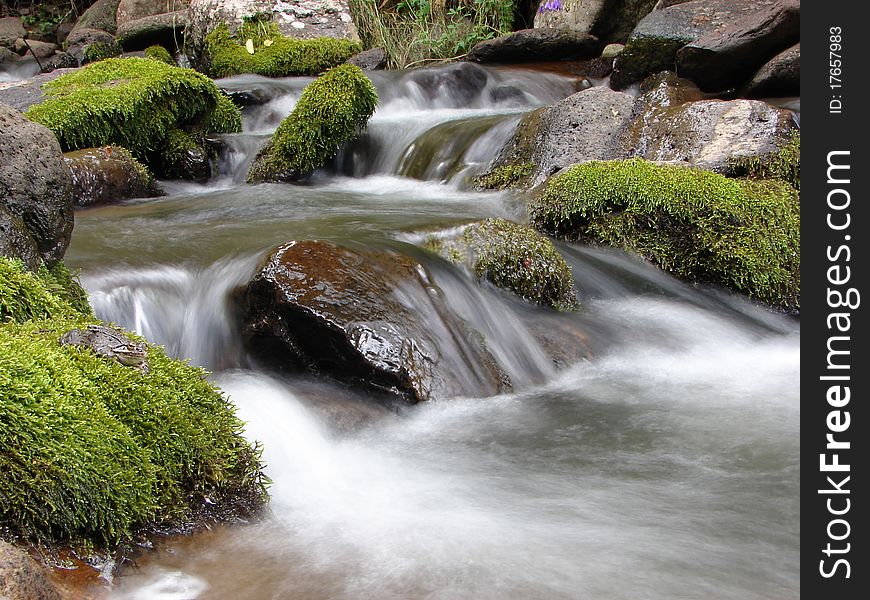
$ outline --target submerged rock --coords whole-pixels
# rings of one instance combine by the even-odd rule
[[[61,596],[48,577],[46,569],[29,556],[26,552],[0,540],[0,597],[4,600],[60,600]]]
[[[513,292],[527,301],[562,310],[576,309],[576,297],[570,268],[549,239],[541,235],[530,227],[499,219],[488,219],[462,227],[451,236],[432,236],[425,246],[446,260],[466,266],[478,277],[487,280],[498,287]]]
[[[86,149],[65,153],[64,159],[72,174],[74,204],[79,207],[84,207],[118,202],[126,199],[159,196],[162,192],[155,182],[153,177],[146,167],[137,161],[126,149],[116,146]]]
[[[385,251],[351,249],[323,241],[290,241],[270,253],[261,269],[241,294],[240,307],[247,345],[255,355],[274,365],[307,369],[397,393],[413,403],[457,395],[490,395],[504,389],[504,378],[479,336],[449,310],[421,265],[409,257]]]
[[[484,63],[508,63],[559,60],[571,60],[598,57],[603,46],[596,37],[586,32],[580,32],[569,29],[534,28],[517,31],[489,40],[479,42],[468,52],[467,60]]]
[[[39,250],[41,258],[51,266],[61,259],[69,243],[73,227],[73,210],[70,174],[63,160],[58,143],[51,131],[43,126],[28,120],[19,112],[0,103],[0,138],[3,142],[0,146],[0,204],[22,220]]]
[[[626,146],[629,153],[652,161],[681,163],[728,175],[732,161],[776,153],[790,142],[797,128],[791,112],[756,100],[703,100],[665,108],[652,107],[635,119],[628,131]]]

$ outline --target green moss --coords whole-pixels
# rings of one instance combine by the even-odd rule
[[[40,276],[24,271],[18,262],[0,259],[3,274],[0,301],[5,320],[0,325],[0,490],[0,527],[13,535],[36,541],[111,545],[130,538],[139,528],[186,522],[202,510],[207,498],[211,506],[250,512],[260,507],[264,500],[264,484],[257,452],[240,435],[242,425],[224,397],[205,379],[206,372],[167,357],[161,348],[147,344],[150,372],[145,374],[83,348],[58,343],[65,331],[94,322],[93,317],[76,311],[74,306],[53,292],[42,280],[49,279],[56,285],[67,277],[66,272]],[[30,304],[21,308],[22,297]]]
[[[641,255],[665,270],[690,281],[711,282],[730,287],[762,301],[788,309],[799,308],[800,274],[800,209],[797,191],[782,181],[733,180],[714,173],[670,165],[659,165],[639,159],[625,161],[593,162],[575,166],[550,179],[543,194],[530,203],[530,216],[535,227],[550,234],[618,247]]]
[[[362,49],[360,44],[347,40],[322,37],[302,40],[287,37],[280,33],[276,24],[260,21],[249,21],[241,26],[234,37],[225,24],[213,30],[206,36],[205,49],[211,76],[217,78],[243,73],[253,73],[271,77],[280,77],[294,75],[316,75],[342,63]],[[249,38],[253,41],[254,54],[249,53],[244,45]]]
[[[621,53],[617,56],[611,80],[615,89],[621,89],[633,83],[640,81],[649,75],[663,71],[676,71],[676,57],[678,50],[691,41],[691,39],[682,40],[653,36],[641,36],[636,38],[630,38]]]
[[[95,42],[87,46],[84,50],[82,64],[92,63],[119,56],[124,51],[118,43],[114,42]]]
[[[207,118],[205,128],[206,131],[222,132],[227,133],[237,133],[242,131],[241,115],[240,110],[227,95],[221,93],[214,111]]]
[[[158,45],[153,45],[148,47],[144,51],[145,57],[151,59],[159,61],[174,66],[176,63],[174,59],[168,50],[162,46]]]
[[[92,315],[86,293],[66,268],[62,261],[50,269],[42,265],[37,273],[28,272],[20,260],[0,257],[0,324],[7,322],[22,322],[33,319],[50,319]]]
[[[794,133],[788,144],[776,152],[761,156],[743,157],[734,158],[729,161],[729,174],[738,177],[746,177],[754,179],[779,179],[789,183],[796,189],[800,191],[800,131]]]
[[[358,67],[350,65],[342,65],[327,72],[305,88],[293,112],[282,121],[269,143],[257,156],[248,174],[248,182],[292,180],[305,175],[322,165],[334,155],[342,144],[356,137],[373,113],[378,101],[377,93],[373,85]]]
[[[486,279],[498,287],[511,291],[528,301],[562,310],[576,309],[576,299],[571,271],[565,260],[550,240],[529,227],[500,219],[489,219],[466,226],[458,238],[430,238],[425,247],[451,262],[468,266],[480,278]]]
[[[521,163],[523,164],[509,165],[494,168],[489,172],[474,179],[475,184],[479,189],[500,190],[521,187],[526,183],[534,172],[535,166],[533,163]]]
[[[218,120],[211,119],[212,113],[229,110],[221,93],[210,79],[192,70],[175,67],[150,59],[129,58],[104,60],[58,78],[43,85],[47,100],[28,109],[27,117],[46,126],[55,133],[64,151],[109,145],[120,145],[130,150],[136,158],[147,160],[148,153],[164,148],[168,134],[179,128],[189,132],[218,133],[228,131],[211,127],[229,127],[230,120],[225,116]],[[241,121],[232,118],[233,127]]]

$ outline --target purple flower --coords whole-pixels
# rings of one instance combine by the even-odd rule
[[[561,0],[547,0],[541,4],[538,10],[538,13],[544,13],[544,12],[561,10],[562,6]]]

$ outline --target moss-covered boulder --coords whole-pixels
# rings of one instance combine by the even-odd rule
[[[268,144],[258,154],[248,172],[248,181],[252,183],[295,181],[309,174],[335,155],[342,144],[355,138],[368,121],[377,106],[378,98],[375,87],[357,66],[346,64],[330,70],[306,87],[292,113],[282,121]]]
[[[638,254],[679,277],[692,281],[720,284],[744,293],[753,298],[790,310],[799,308],[800,276],[800,209],[797,191],[785,182],[776,180],[735,180],[710,172],[670,165],[658,165],[638,158],[624,161],[593,162],[572,167],[550,179],[542,195],[530,202],[532,224],[541,231],[579,241],[618,247]]]
[[[164,47],[160,45],[153,45],[145,48],[144,53],[145,57],[171,65],[175,65],[176,61],[168,50]]]
[[[239,131],[241,127],[240,113],[209,78],[192,70],[175,67],[156,60],[141,58],[104,60],[46,83],[43,87],[46,100],[27,109],[27,117],[46,126],[53,131],[65,151],[111,145],[126,147],[138,159],[153,167],[157,175],[163,175],[164,157],[176,131],[199,137],[214,133]]]
[[[448,261],[466,266],[479,278],[488,280],[496,286],[510,291],[531,302],[563,310],[576,309],[576,298],[571,270],[551,241],[530,227],[499,219],[489,219],[470,224],[448,236],[431,236],[427,242],[426,247]]]
[[[68,331],[96,321],[54,276],[26,272],[20,263],[0,258],[0,420],[4,424],[0,431],[0,531],[26,540],[54,543],[111,546],[130,537],[142,528],[204,522],[212,518],[251,514],[262,506],[265,497],[257,451],[240,436],[242,424],[234,415],[231,405],[206,379],[203,371],[167,357],[161,348],[147,344],[149,370],[148,374],[79,346],[62,345],[59,340]]]
[[[359,43],[351,40],[326,37],[307,39],[298,39],[284,36],[275,23],[253,20],[244,22],[233,35],[226,25],[218,26],[207,35],[205,41],[205,53],[208,73],[215,78],[244,73],[252,73],[272,77],[279,77],[295,75],[315,75],[341,64],[363,49]]]

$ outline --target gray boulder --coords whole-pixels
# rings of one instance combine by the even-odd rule
[[[536,28],[517,31],[497,38],[480,42],[469,51],[467,59],[474,62],[491,63],[507,63],[568,60],[598,57],[603,46],[596,37],[590,34],[565,28],[560,29]]]
[[[45,127],[27,120],[20,112],[8,106],[0,104],[0,138],[3,142],[0,146],[0,205],[20,218],[30,233],[44,261],[51,266],[61,259],[69,243],[73,227],[73,209],[70,174],[62,158],[60,147],[53,133]]]
[[[452,313],[420,264],[410,257],[386,251],[353,249],[318,240],[287,242],[270,253],[251,282],[243,289],[239,300],[246,341],[251,350],[263,360],[282,368],[306,369],[398,394],[411,403],[460,395],[487,396],[498,392],[508,385],[479,335]]]
[[[766,2],[753,2],[754,8],[753,12],[743,12],[737,19],[714,31],[708,31],[677,52],[677,71],[682,76],[694,80],[702,89],[716,91],[728,89],[744,83],[751,75],[772,56],[800,40],[800,0],[777,0]]]
[[[790,111],[777,108],[757,100],[703,100],[655,110],[653,119],[648,111],[632,122],[626,137],[626,150],[628,154],[653,161],[684,164],[728,175],[732,174],[733,160],[740,158],[763,157],[774,153],[786,146],[798,129]]]
[[[0,47],[13,48],[16,40],[25,36],[26,32],[20,17],[6,17],[0,19]]]
[[[741,92],[741,96],[752,97],[771,97],[798,96],[800,92],[800,44],[796,44],[775,56],[758,70]]]
[[[116,21],[118,28],[129,22],[137,20],[146,17],[171,12],[182,11],[187,9],[189,4],[188,0],[120,0],[116,13]]]
[[[0,597],[4,600],[60,600],[60,595],[47,576],[46,569],[29,556],[26,552],[0,540]]]
[[[388,58],[384,50],[380,48],[372,48],[361,52],[349,58],[346,62],[356,66],[363,70],[380,70],[386,68]]]
[[[585,0],[581,2],[562,1],[557,7],[543,0],[534,20],[534,28],[565,28],[584,33],[590,33],[605,42],[624,42],[638,22],[656,6],[656,0]]]
[[[532,185],[537,185],[555,172],[572,164],[591,161],[624,158],[625,152],[620,141],[623,130],[628,124],[631,117],[634,100],[630,95],[599,86],[576,93],[552,106],[534,111],[524,116],[511,139],[503,149],[490,167],[490,172],[513,165],[534,164],[529,181]]]
[[[53,55],[58,48],[56,44],[46,42],[33,39],[24,40],[22,37],[15,41],[15,50],[18,54],[34,56],[39,59],[44,59]]]
[[[677,52],[686,45],[700,39],[713,40],[736,22],[750,22],[762,11],[776,4],[779,0],[692,0],[651,12],[639,22],[627,40],[625,49],[616,59],[610,84],[618,90],[640,81],[649,75],[665,70],[677,71]],[[762,57],[762,63],[770,55]]]
[[[35,241],[20,217],[9,210],[4,205],[0,204],[0,256],[21,259],[28,270],[35,271],[42,262],[40,253]]]
[[[116,42],[115,36],[102,30],[82,28],[73,30],[69,35],[66,42],[67,46],[67,52],[75,57],[79,64],[85,64],[104,54],[120,55],[121,49]]]
[[[96,0],[79,18],[76,22],[73,30],[82,29],[98,29],[112,34],[116,34],[117,26],[116,15],[120,0]]]
[[[19,56],[17,53],[6,47],[0,46],[0,63],[5,63],[12,62],[18,60]]]
[[[119,24],[117,31],[117,39],[125,51],[143,50],[152,45],[161,45],[167,48],[172,48],[183,45],[184,33],[188,18],[187,11],[178,11],[144,17]]]

